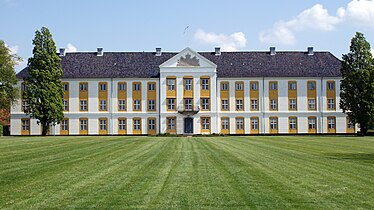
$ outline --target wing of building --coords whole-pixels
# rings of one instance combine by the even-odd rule
[[[291,134],[337,133],[355,133],[355,126],[348,122],[345,114],[339,109],[340,75],[341,61],[328,52],[314,52],[312,47],[303,52],[277,52],[274,47],[265,52],[221,52],[219,48],[212,52],[203,52],[199,53],[187,48],[178,53],[162,52],[160,48],[153,52],[105,52],[99,47],[97,52],[85,52],[65,53],[64,49],[60,50],[63,71],[65,119],[58,125],[51,127],[51,135],[133,135],[166,133],[175,134]],[[11,111],[11,135],[39,135],[42,131],[35,119],[31,119],[23,111],[28,106],[21,98]],[[27,70],[25,69],[17,75],[19,79],[27,77]],[[22,88],[22,79],[18,84]]]

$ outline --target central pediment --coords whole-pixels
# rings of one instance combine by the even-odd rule
[[[159,66],[161,68],[214,68],[218,67],[212,62],[198,53],[187,47],[179,53],[168,60]]]

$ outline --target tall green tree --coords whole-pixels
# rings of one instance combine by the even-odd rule
[[[362,33],[357,32],[355,36],[351,39],[350,52],[342,57],[343,60],[342,65],[341,72],[343,79],[341,82],[340,104],[340,108],[347,114],[350,121],[359,124],[361,135],[365,135],[367,133],[369,126],[373,123],[374,111],[374,74],[373,57],[370,51],[371,49],[369,44]]]
[[[15,54],[12,54],[9,48],[5,45],[4,41],[0,40],[0,109],[4,109],[9,110],[12,103],[16,101],[17,100],[19,95],[18,90],[15,86],[17,83],[16,74],[14,68],[21,60],[21,58]]]
[[[33,49],[33,57],[29,58],[27,70],[28,70],[28,77],[24,78],[27,89],[24,93],[23,97],[27,102],[29,107],[25,112],[30,115],[30,117],[37,119],[37,123],[42,125],[42,135],[46,135],[48,133],[50,125],[57,125],[63,118],[63,84],[61,80],[62,75],[61,60],[57,54],[55,43],[50,32],[47,27],[42,27],[40,31],[36,31],[33,41],[34,48]]]

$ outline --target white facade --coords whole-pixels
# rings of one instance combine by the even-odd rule
[[[334,133],[342,133],[353,132],[348,130],[346,116],[339,108],[340,78],[324,77],[297,78],[267,77],[235,78],[217,78],[217,65],[187,47],[181,52],[159,66],[160,72],[160,78],[97,78],[75,79],[64,79],[69,85],[69,110],[63,113],[68,121],[68,135],[81,135],[80,119],[88,118],[88,135],[101,135],[99,119],[103,118],[107,119],[106,134],[111,135],[119,135],[119,119],[126,119],[126,134],[149,134],[170,132],[169,118],[175,118],[175,134],[186,134],[186,123],[185,118],[192,118],[193,134],[215,134],[222,133],[222,118],[229,118],[229,131],[225,134],[251,134],[251,117],[257,117],[259,121],[257,134],[270,134],[270,117],[277,117],[277,134],[290,134],[290,117],[297,118],[296,133],[303,134],[310,133],[308,117],[316,117],[316,133],[331,133],[328,127],[328,118],[334,117],[335,121],[334,128]],[[22,120],[29,118],[21,109],[21,103],[17,103],[11,110],[11,135],[24,135]],[[79,110],[80,103],[79,86],[80,82],[88,82],[88,111],[83,112]],[[269,105],[269,81],[276,81],[278,85],[277,94],[278,103],[276,111],[271,111]],[[297,107],[295,111],[289,110],[289,99],[288,84],[289,80],[297,83]],[[106,81],[108,97],[106,111],[99,111],[99,97],[98,84]],[[331,110],[327,108],[326,86],[328,81],[335,81],[335,109]],[[315,81],[316,101],[316,110],[308,110],[307,85],[308,81]],[[229,82],[229,111],[221,111],[221,82]],[[235,101],[236,89],[235,82],[243,82],[244,86],[243,111],[237,111]],[[118,104],[118,82],[126,82],[126,111],[120,111]],[[133,84],[141,82],[141,111],[133,110]],[[155,82],[156,106],[154,111],[148,111],[148,82]],[[251,110],[251,99],[250,82],[258,82],[258,111]],[[168,110],[168,82],[169,78],[175,79],[175,87],[173,91],[175,102],[174,110]],[[41,130],[35,119],[30,119],[29,135],[41,135]],[[194,112],[183,112],[185,98],[193,99],[193,107],[200,108]],[[192,78],[192,97],[186,97],[185,93],[184,78]],[[205,77],[209,79],[209,95],[202,95],[202,81]],[[51,126],[50,135],[61,135],[62,125]],[[237,118],[244,118],[243,132],[237,133]],[[209,98],[209,110],[203,110],[201,106],[202,98]],[[141,119],[140,131],[134,132],[134,119]],[[155,119],[154,132],[149,132],[149,119]],[[186,63],[180,64],[181,59],[187,59]],[[198,60],[198,65],[189,61],[194,62]],[[203,117],[205,125],[203,129]]]

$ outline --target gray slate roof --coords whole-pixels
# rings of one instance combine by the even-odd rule
[[[314,52],[314,55],[308,55],[307,52],[278,52],[274,55],[270,55],[269,52],[223,52],[218,56],[211,52],[200,52],[199,54],[205,57],[217,65],[217,76],[221,78],[252,77],[340,77],[341,61],[328,52]],[[159,65],[163,63],[178,53],[163,52],[161,56],[155,56],[155,52],[104,52],[104,56],[97,56],[95,52],[78,52],[74,53],[68,53],[62,58],[63,78],[159,78]],[[28,76],[26,68],[17,74],[18,79]]]

